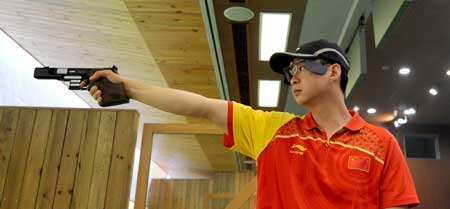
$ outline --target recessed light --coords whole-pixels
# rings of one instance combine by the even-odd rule
[[[403,75],[407,75],[410,74],[411,70],[411,69],[407,67],[403,67],[399,70],[399,74]]]
[[[435,88],[430,88],[429,91],[430,94],[434,96],[436,96],[438,94],[438,90]]]
[[[394,125],[397,129],[400,125],[397,121],[394,121]]]
[[[398,117],[397,122],[402,125],[407,123],[407,117],[403,117],[405,118],[399,118]]]
[[[447,76],[450,76],[450,71],[449,69],[446,73]]]
[[[354,111],[358,112],[360,109],[359,107],[355,105],[353,108]]]
[[[375,114],[377,110],[374,108],[369,108],[368,110],[367,108],[367,113],[371,114]]]
[[[416,114],[416,110],[414,108],[410,108],[405,110],[402,112],[406,115],[415,115]]]
[[[229,19],[233,21],[241,22],[245,22],[251,20],[254,16],[254,15],[253,11],[245,7],[242,7],[237,6],[233,7],[230,7],[224,10],[224,16]]]

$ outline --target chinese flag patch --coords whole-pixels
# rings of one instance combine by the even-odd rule
[[[349,156],[348,163],[348,169],[352,169],[359,170],[367,172],[369,172],[370,164],[370,158],[366,157],[354,156]]]

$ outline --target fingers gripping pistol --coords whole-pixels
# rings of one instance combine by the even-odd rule
[[[50,68],[52,67],[35,68],[34,77],[38,79],[54,79],[64,81],[69,81],[69,90],[90,90],[92,86],[97,86],[102,92],[102,101],[98,104],[103,107],[112,106],[127,103],[129,103],[129,99],[126,95],[124,85],[123,83],[116,84],[103,77],[95,81],[89,81],[89,77],[93,75],[96,71],[105,70],[110,70],[115,73],[119,73],[117,67],[113,66],[112,68]],[[88,85],[87,88],[80,86],[81,81],[86,81]]]

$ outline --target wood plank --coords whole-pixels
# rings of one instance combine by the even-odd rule
[[[233,199],[225,208],[226,209],[237,209],[241,208],[256,191],[256,177],[254,177],[249,183],[238,195],[238,196]]]
[[[41,179],[42,166],[43,166],[50,128],[53,111],[50,109],[38,109],[36,114],[35,125],[34,123],[33,133],[30,146],[30,150],[28,155],[27,166],[24,177],[23,182],[23,188],[21,192],[18,208],[23,209],[34,209],[35,207],[36,200],[39,187],[39,183]]]
[[[127,7],[134,12],[139,13],[137,12],[150,13],[160,12],[179,13],[200,13],[200,11],[198,5],[193,4],[192,1],[187,2],[179,1],[161,1],[159,0],[155,1],[129,0],[125,0]]]
[[[95,150],[97,149],[97,145],[100,121],[101,117],[101,111],[97,110],[93,111],[89,111],[88,119],[88,123],[86,137],[82,141],[80,147],[80,156],[78,160],[77,166],[78,166],[75,186],[74,189],[74,195],[71,204],[71,209],[86,209],[88,205],[89,194],[95,156]]]
[[[69,208],[73,193],[73,189],[75,176],[76,172],[79,151],[81,140],[84,136],[87,123],[87,111],[79,110],[73,110],[69,112],[69,116],[65,139],[59,174],[53,208],[58,209],[64,209]]]
[[[178,12],[180,13],[173,12],[151,13],[146,12],[142,13],[134,12],[134,20],[140,23],[144,27],[152,28],[163,27],[162,29],[166,29],[167,27],[176,28],[182,28],[203,29],[203,20],[200,12],[196,13],[188,13]],[[203,49],[208,49],[207,47]]]
[[[0,119],[0,178],[0,206],[1,208],[3,198],[4,184],[5,186],[7,172],[10,161],[11,153],[13,146],[14,139],[16,132],[17,124],[19,117],[19,110],[15,108],[1,108],[2,113],[2,117]]]
[[[15,163],[10,163],[8,169],[1,208],[2,209],[17,209],[21,191],[22,187],[23,178],[25,171],[29,150],[36,111],[34,110],[26,109],[20,111],[18,125],[14,141],[13,149],[11,155],[10,161]]]
[[[102,209],[104,208],[106,193],[108,176],[109,174],[112,149],[117,113],[110,111],[103,111],[101,115],[101,119],[99,127],[99,132],[96,152],[95,154],[94,167],[90,191],[88,205],[88,209]]]
[[[69,111],[60,109],[55,109],[52,118],[52,122],[50,127],[50,131],[48,139],[48,145],[46,150],[44,162],[42,171],[42,175],[41,180],[37,194],[36,209],[52,209],[53,204],[54,200],[57,181],[60,165],[61,160],[61,156],[65,139],[66,129],[68,119]]]
[[[112,155],[111,166],[108,179],[108,185],[106,195],[106,199],[105,208],[110,209],[123,209],[127,208],[129,201],[128,195],[130,192],[131,180],[133,168],[134,156],[136,145],[137,130],[139,125],[139,116],[137,112],[118,112],[114,138],[114,143],[112,149]]]
[[[136,190],[135,203],[135,209],[144,209],[146,205],[146,200],[148,184],[149,176],[150,165],[152,154],[153,135],[153,131],[149,125],[145,124],[144,125],[142,137],[140,157],[138,175]]]
[[[208,179],[171,179],[169,180],[165,179],[153,179],[152,184],[150,188],[152,192],[149,196],[149,202],[146,206],[150,209],[166,209],[181,208],[192,209],[196,208],[200,209],[204,209],[207,205],[205,200],[209,199],[204,195],[208,193],[208,189],[210,180]]]

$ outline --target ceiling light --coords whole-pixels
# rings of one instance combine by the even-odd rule
[[[397,121],[394,121],[394,125],[397,129],[400,125]]]
[[[357,112],[361,109],[357,106],[354,106],[353,109],[353,110]]]
[[[245,7],[235,6],[234,7],[230,7],[224,10],[224,16],[230,20],[240,22],[246,22],[250,20],[254,17],[254,15],[253,11]]]
[[[264,61],[268,61],[273,53],[278,52],[286,52],[287,40],[289,32],[290,23],[292,14],[290,13],[274,13],[262,12],[260,16],[260,30],[259,34],[260,40],[259,56],[259,60]]]
[[[369,108],[367,111],[367,113],[371,114],[375,114],[376,113],[376,109],[374,108]]]
[[[405,118],[399,118],[398,117],[397,122],[402,125],[407,123],[407,117],[403,117]]]
[[[277,107],[278,105],[279,95],[280,91],[281,81],[277,80],[259,80],[258,87],[258,106],[263,107]]]
[[[429,91],[430,94],[434,96],[436,96],[438,94],[438,90],[435,88],[430,88]]]
[[[450,76],[450,71],[449,69],[446,73],[447,76]]]
[[[415,115],[416,114],[416,110],[414,108],[410,108],[405,110],[402,112],[406,115]]]
[[[410,74],[411,71],[410,68],[406,67],[402,67],[399,71],[399,74],[403,75],[407,75]]]

